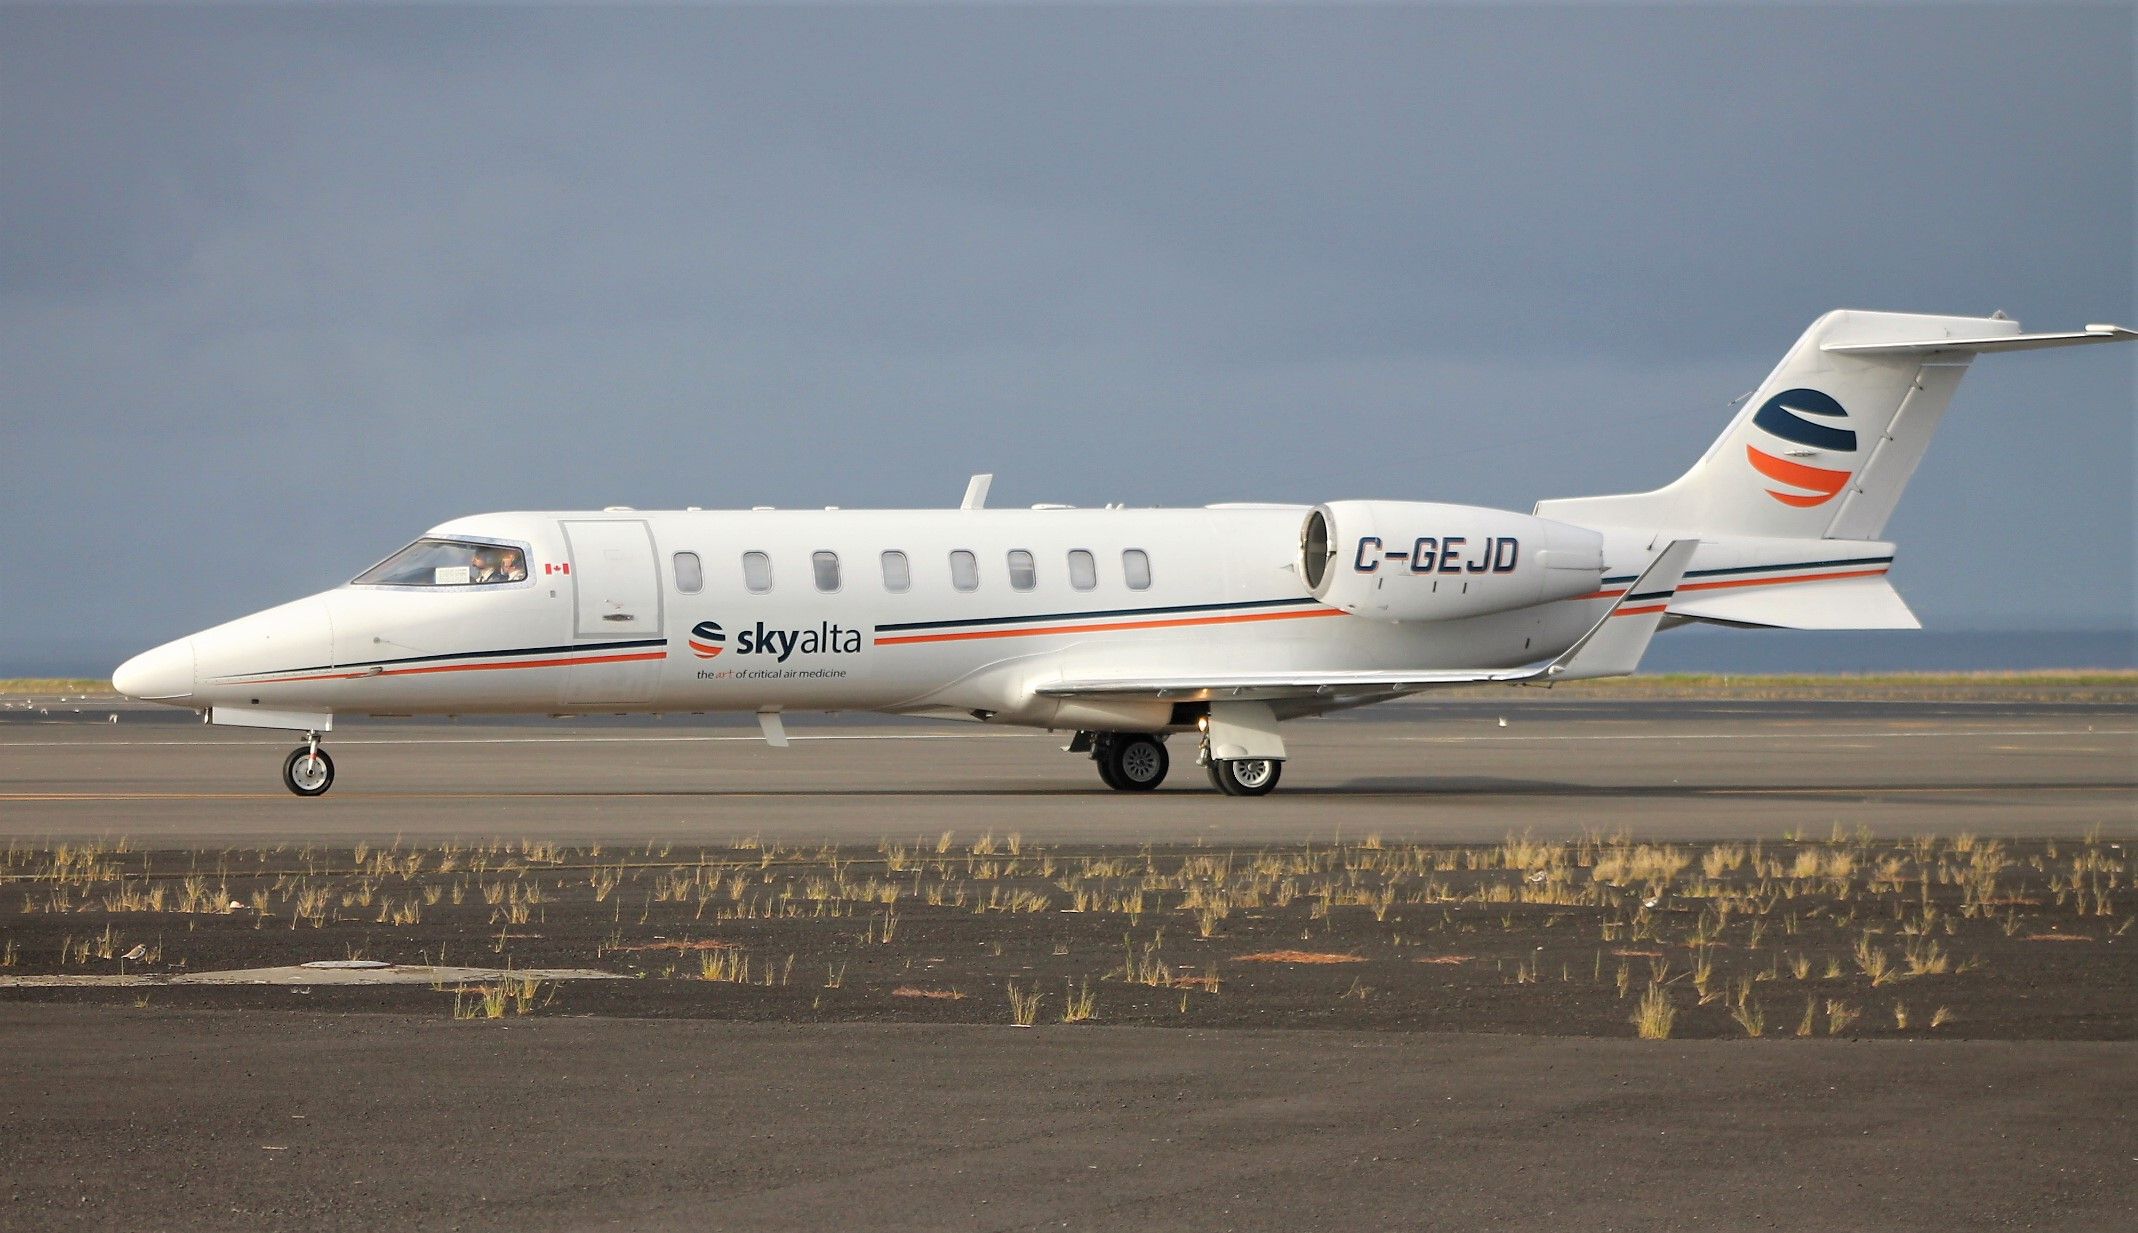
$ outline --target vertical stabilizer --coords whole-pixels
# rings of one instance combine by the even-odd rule
[[[2017,322],[2001,317],[1959,317],[1840,310],[1823,315],[1806,331],[1701,459],[1676,482],[1652,492],[1540,502],[1537,515],[1586,526],[1628,527],[1713,536],[1869,540],[1878,539],[1975,353],[2129,339],[2131,332],[2107,325],[2061,334],[2023,335]]]

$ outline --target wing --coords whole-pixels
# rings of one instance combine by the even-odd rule
[[[1634,672],[1674,595],[1699,541],[1673,540],[1626,590],[1599,621],[1559,657],[1542,666],[1490,670],[1337,672],[1317,671],[1213,673],[1179,677],[1132,677],[1067,680],[1040,687],[1036,692],[1045,697],[1140,697],[1171,701],[1270,701],[1312,699],[1352,702],[1380,700],[1443,687],[1488,683],[1514,684],[1625,675]]]

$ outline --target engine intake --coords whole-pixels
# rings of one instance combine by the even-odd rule
[[[1511,610],[1596,592],[1603,577],[1603,536],[1592,530],[1510,511],[1424,502],[1338,501],[1315,507],[1302,525],[1300,571],[1312,594],[1323,602],[1356,615],[1388,621],[1450,620]]]

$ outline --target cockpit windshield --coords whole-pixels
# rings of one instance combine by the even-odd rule
[[[461,586],[502,584],[524,581],[528,575],[524,553],[518,547],[432,538],[420,539],[354,579],[355,585],[424,586]]]

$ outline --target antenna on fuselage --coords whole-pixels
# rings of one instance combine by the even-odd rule
[[[972,475],[960,506],[961,510],[975,510],[984,509],[993,477],[992,472]]]

